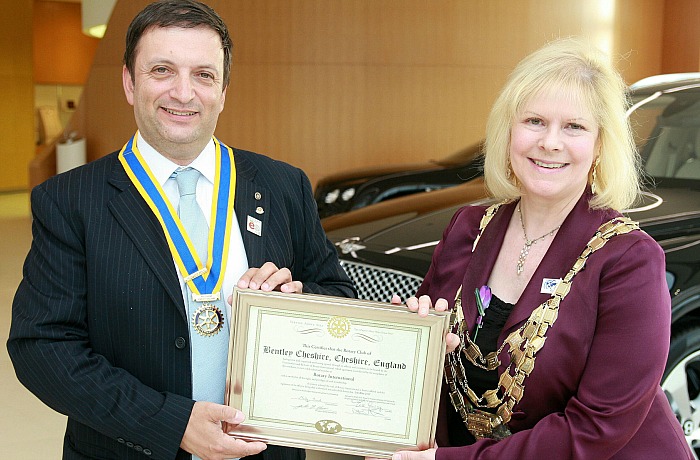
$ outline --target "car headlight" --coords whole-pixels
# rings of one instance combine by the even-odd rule
[[[349,201],[355,194],[355,189],[356,188],[352,187],[347,189],[342,193],[341,197],[343,201]]]
[[[335,202],[340,194],[340,189],[336,189],[332,191],[327,193],[324,198],[324,202],[327,204],[331,204]]]

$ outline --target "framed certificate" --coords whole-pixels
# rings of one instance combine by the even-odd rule
[[[288,294],[236,289],[233,295],[232,322],[227,381],[226,403],[243,411],[247,420],[241,425],[227,428],[234,436],[250,440],[261,440],[273,444],[363,456],[388,457],[397,450],[423,448],[433,446],[449,313],[432,311],[427,317],[420,317],[403,306],[336,297],[307,294]]]

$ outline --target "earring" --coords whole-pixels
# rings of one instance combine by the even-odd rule
[[[599,164],[600,158],[601,157],[597,157],[593,165],[591,176],[591,191],[594,196],[597,192],[597,184],[596,186],[597,178],[597,168]]]
[[[514,175],[514,174],[510,157],[506,157],[506,178],[511,182]]]

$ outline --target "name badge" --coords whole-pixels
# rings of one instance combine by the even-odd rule
[[[558,285],[562,280],[561,278],[557,279],[544,278],[542,282],[541,287],[540,293],[545,294],[553,294],[556,289]]]
[[[246,226],[248,231],[258,236],[261,236],[262,225],[261,221],[249,215],[248,217],[247,215],[247,224]]]

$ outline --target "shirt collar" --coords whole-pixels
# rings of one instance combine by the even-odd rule
[[[136,145],[144,160],[150,169],[158,183],[162,186],[172,175],[176,170],[184,168],[173,162],[159,153],[143,138],[139,132],[137,136]],[[215,173],[215,148],[213,140],[211,138],[203,150],[188,166],[198,170],[209,182],[214,183]]]

